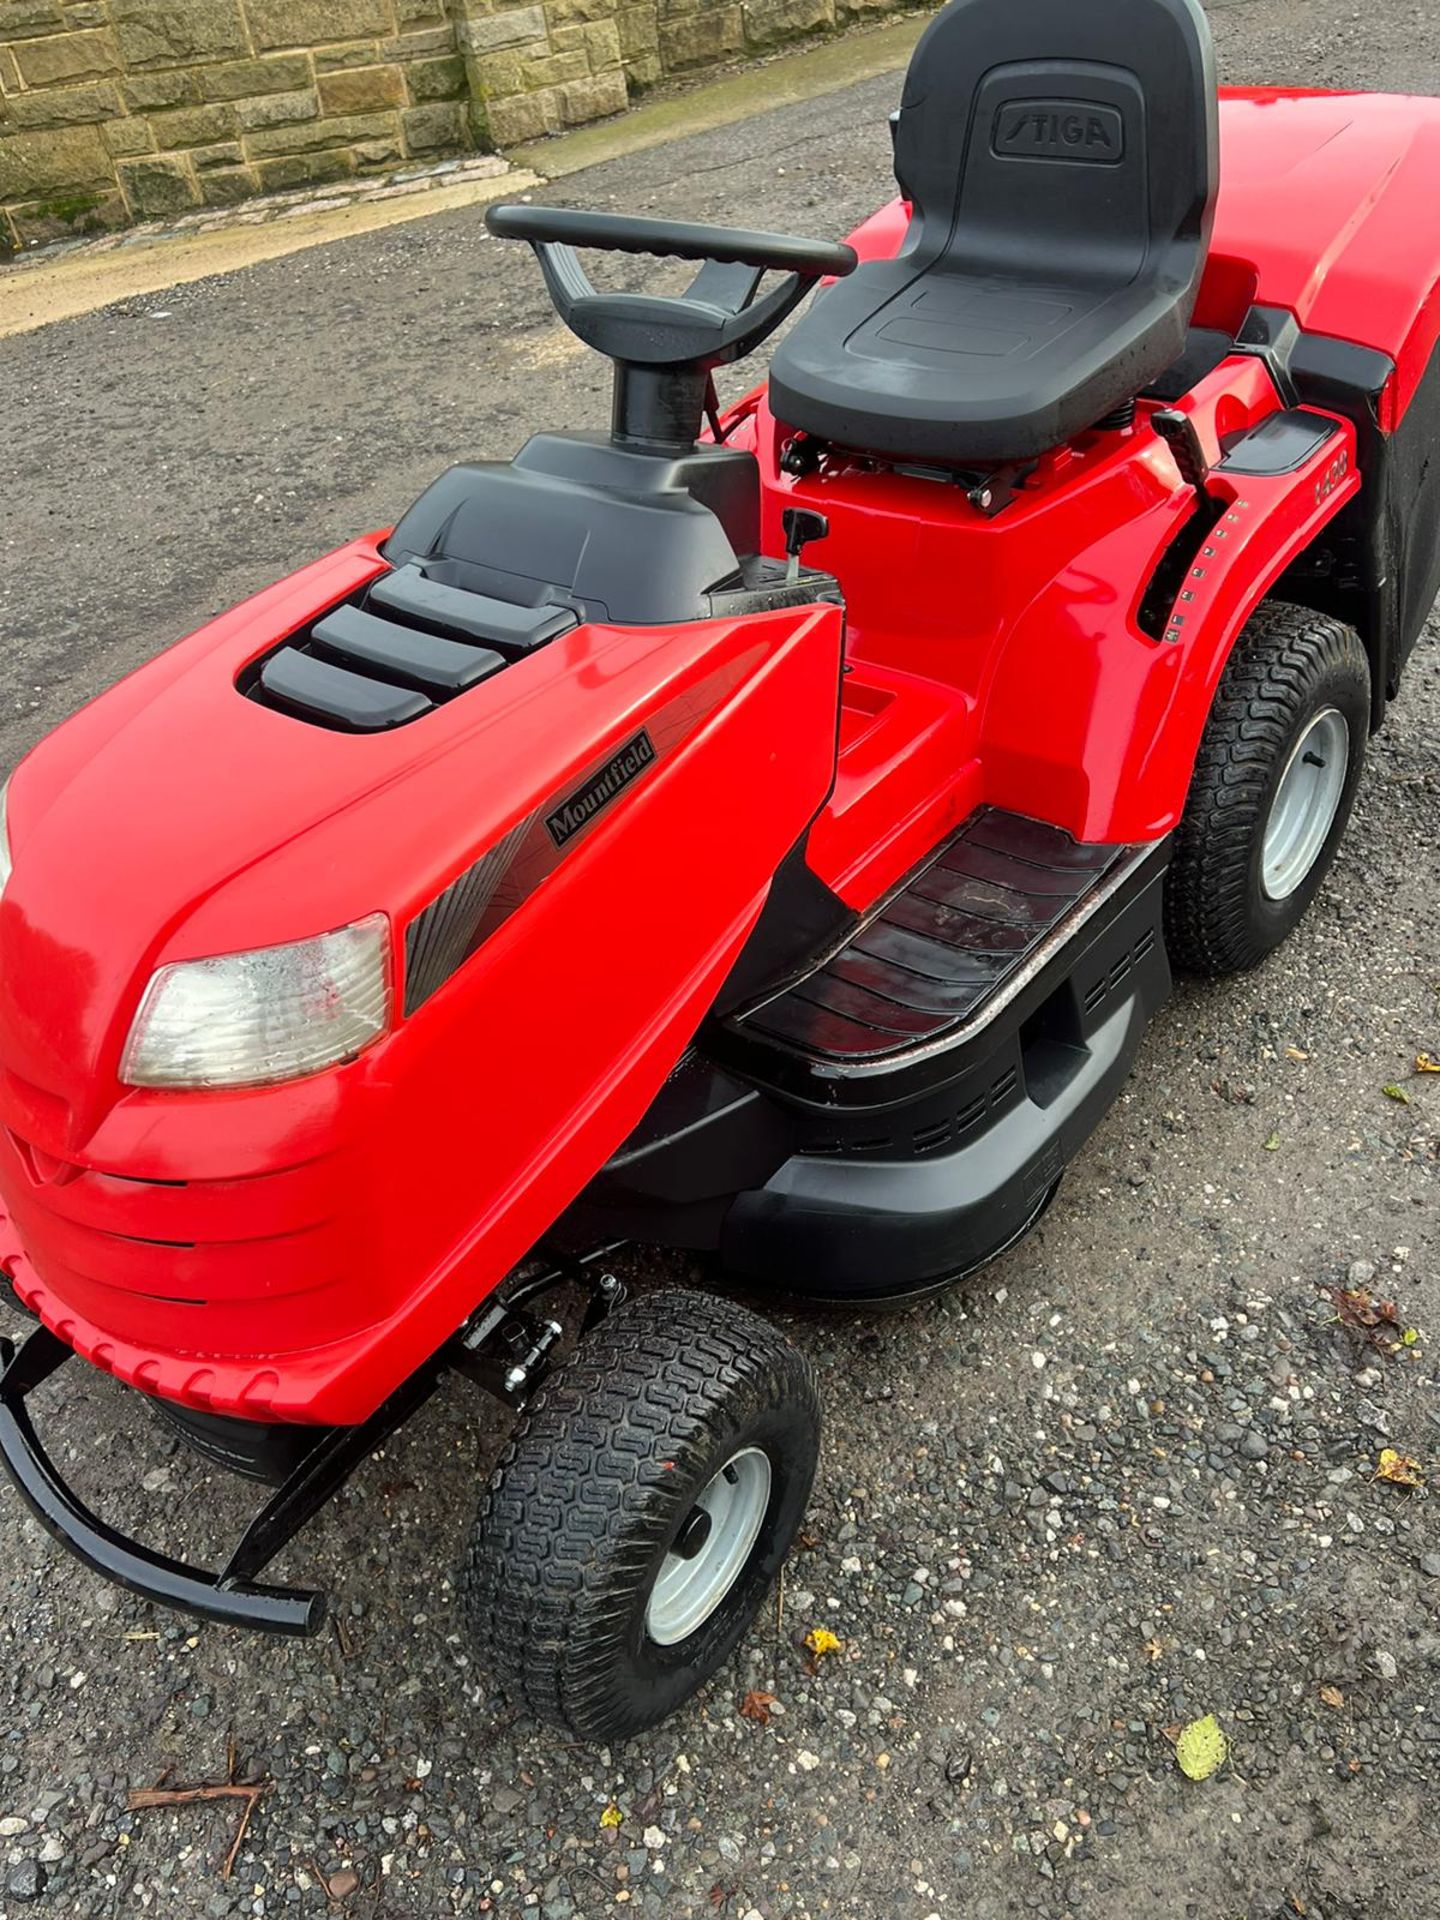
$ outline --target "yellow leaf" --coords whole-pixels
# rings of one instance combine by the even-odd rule
[[[1412,1327],[1403,1330],[1401,1336],[1402,1344],[1410,1348],[1416,1345],[1420,1337],[1418,1330]]]
[[[1421,1074],[1432,1073],[1440,1074],[1440,1060],[1426,1051],[1422,1051],[1416,1055],[1414,1066],[1416,1072]]]
[[[602,1829],[611,1829],[618,1828],[622,1823],[623,1817],[620,1810],[615,1804],[611,1803],[605,1807],[600,1816],[599,1823]]]
[[[1277,1151],[1282,1141],[1278,1131],[1272,1131],[1263,1144],[1264,1150],[1269,1151]]]
[[[1384,1086],[1381,1090],[1388,1098],[1401,1104],[1410,1104],[1410,1096],[1402,1086],[1392,1083]]]
[[[1418,1462],[1413,1458],[1388,1447],[1380,1452],[1375,1477],[1390,1483],[1410,1488],[1424,1487],[1424,1477]]]
[[[804,1645],[817,1659],[838,1651],[844,1643],[832,1631],[823,1627],[816,1627],[808,1631],[804,1637]]]
[[[1215,1773],[1229,1756],[1229,1741],[1212,1714],[1187,1724],[1180,1733],[1176,1749],[1177,1762],[1182,1772],[1192,1780],[1203,1781]]]

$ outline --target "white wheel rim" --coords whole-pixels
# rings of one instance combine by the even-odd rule
[[[688,1637],[711,1616],[732,1589],[748,1561],[768,1509],[773,1474],[768,1456],[757,1448],[745,1448],[731,1457],[701,1492],[677,1537],[677,1549],[666,1553],[647,1605],[645,1623],[649,1638],[660,1645],[673,1645]],[[699,1544],[684,1552],[687,1533],[703,1532]]]
[[[1344,792],[1350,749],[1349,730],[1343,715],[1335,707],[1326,707],[1314,716],[1295,743],[1276,790],[1264,831],[1261,882],[1268,898],[1278,901],[1290,897],[1309,875],[1327,840]]]

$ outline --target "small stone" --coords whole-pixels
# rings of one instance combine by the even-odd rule
[[[0,1838],[12,1838],[27,1832],[29,1825],[28,1819],[20,1816],[7,1816],[0,1819]]]
[[[1421,1572],[1428,1577],[1440,1578],[1440,1553],[1432,1553],[1421,1556],[1419,1563]]]
[[[48,1875],[44,1866],[37,1860],[24,1860],[11,1869],[5,1883],[6,1893],[14,1900],[24,1902],[38,1901],[44,1894],[48,1881]]]
[[[1263,1434],[1252,1427],[1247,1429],[1240,1444],[1240,1451],[1246,1458],[1258,1461],[1268,1457],[1269,1446]]]
[[[1376,1268],[1372,1262],[1361,1259],[1352,1262],[1347,1271],[1347,1280],[1351,1288],[1366,1285],[1375,1278]]]
[[[808,1772],[815,1770],[821,1763],[818,1755],[809,1750],[802,1749],[797,1755],[797,1763],[803,1771]]]
[[[1375,1656],[1375,1665],[1377,1670],[1385,1680],[1394,1680],[1398,1675],[1398,1665],[1394,1655],[1385,1650],[1378,1650]]]
[[[646,1826],[641,1837],[645,1848],[651,1851],[659,1850],[666,1845],[667,1837],[663,1831],[657,1825]]]

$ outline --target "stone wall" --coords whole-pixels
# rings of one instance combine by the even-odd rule
[[[530,4],[468,0],[456,25],[472,92],[482,109],[487,135],[500,149],[625,109],[647,89],[668,78],[701,76],[704,70],[754,54],[771,52],[786,42],[841,27],[866,16],[913,9],[926,0],[531,0]]]
[[[0,0],[0,250],[235,203],[258,193],[300,187],[479,147],[505,147],[620,111],[652,85],[912,0],[318,0]]]
[[[298,186],[457,150],[475,140],[466,73],[444,0],[81,0],[0,0],[0,235],[15,245],[233,203],[261,192]]]

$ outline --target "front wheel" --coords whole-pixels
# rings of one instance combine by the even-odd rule
[[[1363,644],[1354,630],[1336,619],[1287,603],[1268,601],[1247,622],[1225,667],[1206,726],[1166,880],[1165,917],[1167,947],[1174,964],[1191,972],[1218,975],[1251,968],[1273,951],[1302,918],[1333,860],[1350,814],[1368,738],[1371,675]]]
[[[479,1653],[511,1693],[540,1718],[595,1743],[613,1743],[656,1723],[677,1708],[727,1661],[756,1614],[800,1526],[818,1459],[820,1418],[817,1390],[807,1361],[778,1330],[751,1312],[711,1296],[671,1289],[627,1303],[584,1340],[523,1414],[483,1499],[463,1585]]]

